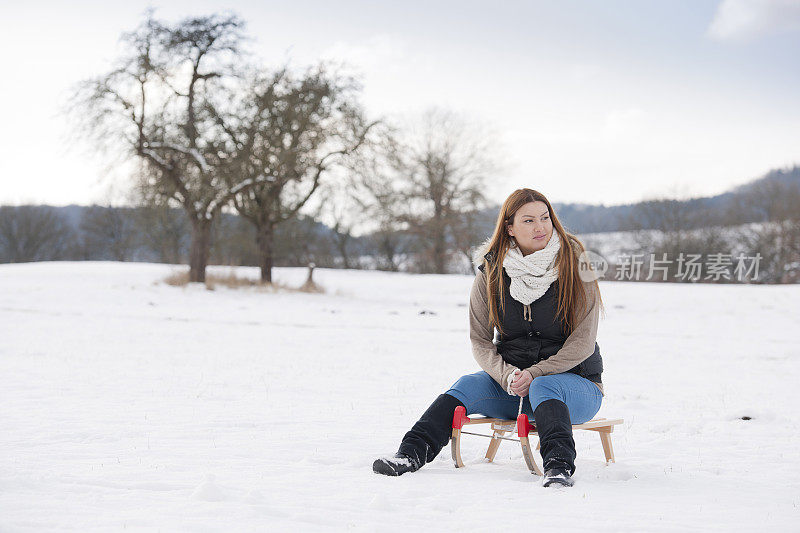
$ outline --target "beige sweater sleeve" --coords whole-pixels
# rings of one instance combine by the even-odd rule
[[[470,337],[473,355],[480,367],[490,375],[505,390],[508,376],[518,369],[505,362],[499,354],[493,342],[494,330],[489,319],[486,279],[486,273],[479,270],[474,280],[471,291],[469,310]],[[599,318],[599,310],[597,289],[593,283],[584,283],[587,299],[586,309],[574,330],[568,337],[561,349],[551,357],[526,369],[535,378],[540,376],[564,372],[574,367],[593,354],[595,345]],[[597,384],[602,393],[602,386]]]
[[[517,368],[505,362],[499,354],[493,341],[494,337],[494,329],[491,323],[489,315],[486,281],[486,273],[480,270],[474,280],[471,291],[469,309],[470,338],[474,357],[482,369],[487,372],[505,391],[508,377]]]

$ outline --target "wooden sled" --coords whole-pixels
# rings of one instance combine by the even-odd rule
[[[532,474],[544,475],[535,460],[531,446],[530,439],[531,434],[537,436],[535,450],[539,450],[538,436],[535,425],[530,423],[526,414],[520,414],[516,421],[494,418],[467,418],[464,406],[458,406],[455,410],[453,420],[451,442],[451,454],[456,468],[464,467],[460,450],[461,435],[465,434],[491,438],[485,457],[488,461],[493,462],[502,440],[510,440],[520,443],[525,461]],[[623,419],[613,419],[597,418],[585,423],[572,426],[573,430],[581,429],[599,432],[605,456],[606,463],[615,462],[611,438],[614,426],[623,423]],[[463,431],[463,426],[473,424],[489,424],[494,435],[487,435]],[[513,435],[516,430],[518,438],[505,437],[507,433]]]

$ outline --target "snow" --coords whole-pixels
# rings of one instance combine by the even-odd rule
[[[598,340],[604,357],[606,398],[598,416],[625,418],[612,435],[617,462],[606,466],[599,437],[590,431],[575,433],[578,454],[574,488],[545,488],[527,471],[518,444],[504,441],[493,464],[482,461],[487,440],[465,435],[461,448],[466,468],[454,469],[447,450],[418,472],[391,479],[371,473],[373,459],[394,453],[400,438],[432,400],[462,375],[479,370],[470,355],[466,304],[472,277],[315,269],[315,280],[328,291],[322,294],[166,285],[161,281],[178,267],[127,263],[37,263],[0,266],[0,531],[157,529],[166,531],[315,530],[394,531],[532,529],[550,524],[562,531],[796,530],[800,497],[799,425],[793,411],[799,404],[800,286],[712,285],[601,282],[608,317],[601,322]],[[307,269],[276,269],[274,278],[293,287],[304,283]],[[241,268],[239,274],[257,277],[257,269]]]

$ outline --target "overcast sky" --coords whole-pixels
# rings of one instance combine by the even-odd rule
[[[525,186],[540,190],[553,201],[617,204],[665,194],[702,195],[719,193],[773,169],[800,164],[800,0],[718,0],[502,2],[500,7],[485,1],[235,1],[110,2],[77,0],[70,2],[4,2],[0,7],[0,203],[88,204],[104,200],[115,183],[124,183],[125,167],[112,167],[88,146],[72,146],[68,121],[59,113],[71,88],[78,80],[105,72],[118,52],[118,35],[137,26],[147,6],[155,6],[157,18],[173,19],[231,9],[247,21],[253,49],[267,64],[277,65],[290,58],[298,67],[321,58],[345,59],[363,72],[365,106],[374,116],[412,115],[434,105],[448,107],[491,125],[498,134],[506,169],[492,179],[489,195],[500,202],[512,189]]]

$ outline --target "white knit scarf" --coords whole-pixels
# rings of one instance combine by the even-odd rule
[[[510,247],[504,258],[503,267],[511,279],[510,294],[514,299],[527,306],[542,296],[557,278],[556,257],[561,245],[558,233],[554,230],[550,239],[544,249],[523,256],[518,246]]]

